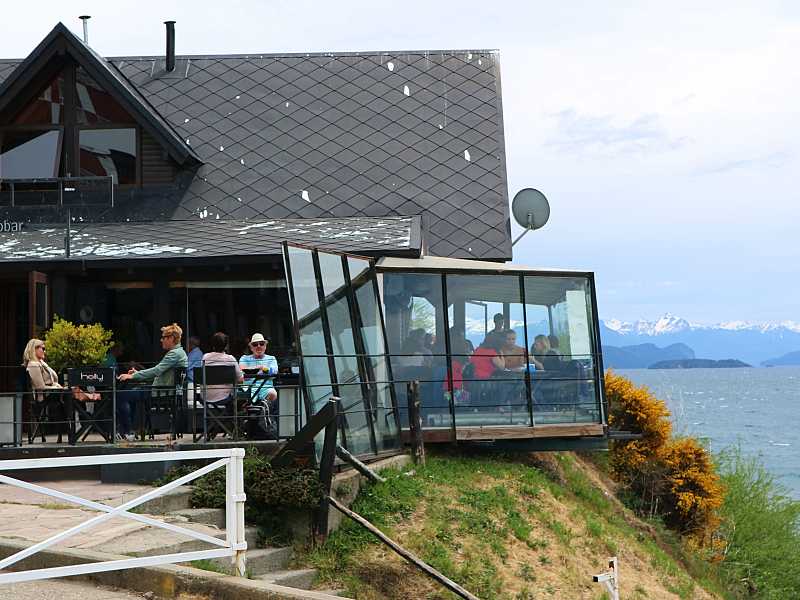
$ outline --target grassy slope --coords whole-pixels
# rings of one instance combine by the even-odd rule
[[[531,457],[463,456],[430,457],[425,468],[409,468],[404,472],[389,472],[387,483],[371,487],[357,498],[354,509],[425,560],[484,600],[498,599],[519,600],[545,598],[598,600],[605,597],[602,586],[592,583],[591,576],[605,570],[606,558],[616,554],[620,560],[622,597],[631,599],[716,598],[709,583],[702,584],[689,575],[679,546],[652,525],[639,521],[615,499],[601,471],[572,453],[550,454],[535,460]],[[321,571],[320,587],[342,586],[357,599],[425,599],[453,597],[379,543],[368,533],[349,522],[305,558]]]

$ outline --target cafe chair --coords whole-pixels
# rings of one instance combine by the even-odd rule
[[[30,377],[26,374],[27,392],[29,398],[30,420],[28,427],[28,443],[33,444],[35,439],[40,436],[42,444],[46,442],[46,431],[52,431],[51,422],[57,426],[64,425],[59,417],[64,416],[64,407],[63,398],[59,390],[52,392],[34,390]],[[57,427],[56,430],[58,434],[57,443],[62,443],[62,427]],[[68,437],[71,437],[70,430],[68,426]],[[63,421],[67,421],[66,417]]]
[[[197,433],[194,424],[194,416],[197,412],[198,402],[201,406],[203,411],[203,432],[202,437],[204,441],[211,441],[217,434],[222,433],[233,439],[238,439],[238,415],[236,397],[236,390],[238,385],[236,367],[232,365],[206,365],[193,368],[194,390],[193,433],[193,443],[201,437]],[[233,392],[231,401],[206,402],[208,387],[212,385],[232,385]]]
[[[182,367],[174,368],[173,384],[158,388],[151,388],[152,393],[145,399],[145,404],[143,429],[151,440],[156,439],[154,434],[169,431],[172,441],[182,436],[182,423],[185,419],[185,412],[183,408],[183,400],[186,381],[186,369]]]

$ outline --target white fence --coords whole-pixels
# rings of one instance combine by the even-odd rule
[[[245,539],[243,466],[244,450],[240,448],[231,449],[141,453],[43,459],[0,460],[0,482],[42,494],[98,511],[103,513],[21,551],[0,561],[0,571],[30,556],[78,533],[95,527],[115,517],[122,517],[208,543],[213,549],[172,554],[5,573],[0,573],[0,584],[28,581],[206,559],[230,557],[238,576],[245,576],[245,554],[247,547]],[[2,473],[9,471],[47,468],[169,461],[208,460],[217,460],[163,486],[150,491],[117,507],[113,507],[10,477]],[[226,538],[222,539],[128,511],[221,467],[226,467]]]

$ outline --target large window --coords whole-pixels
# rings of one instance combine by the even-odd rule
[[[387,327],[395,385],[403,408],[406,381],[419,380],[424,423],[426,427],[530,426],[561,423],[602,423],[595,357],[597,350],[592,309],[590,280],[586,276],[564,277],[520,273],[506,274],[441,273],[430,271],[415,273],[387,271],[382,274]]]
[[[138,129],[132,116],[80,66],[69,63],[27,103],[13,115],[4,116],[0,124],[0,178],[7,180],[65,177],[111,177],[115,184],[136,184],[138,180]],[[38,193],[35,200],[50,203],[59,194],[46,196]]]

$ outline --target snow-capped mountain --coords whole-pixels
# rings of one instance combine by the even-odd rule
[[[685,319],[666,312],[662,317],[655,321],[641,320],[630,322],[617,319],[610,319],[602,321],[606,328],[621,335],[635,335],[654,336],[672,334],[688,331],[703,330],[750,331],[755,331],[764,333],[774,331],[784,330],[800,334],[800,322],[788,321],[757,323],[746,321],[730,321],[711,324],[692,323]]]
[[[630,322],[613,319],[601,321],[601,336],[603,344],[618,346],[647,343],[655,343],[661,346],[677,343],[687,344],[694,350],[698,358],[726,359],[735,358],[756,365],[773,357],[800,350],[800,323],[792,321],[757,323],[745,321],[731,321],[712,324],[693,323],[683,318],[667,313],[656,321],[640,320]]]

